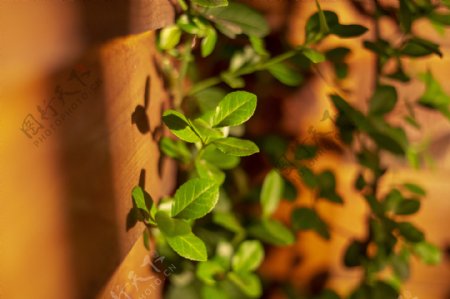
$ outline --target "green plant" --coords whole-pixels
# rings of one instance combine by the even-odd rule
[[[185,299],[191,294],[193,298],[257,298],[262,295],[264,287],[256,271],[264,257],[264,243],[273,246],[286,246],[295,242],[295,231],[313,230],[326,239],[330,238],[329,227],[314,206],[296,205],[291,214],[291,224],[287,225],[272,217],[282,198],[293,201],[297,196],[295,188],[283,175],[283,169],[296,169],[305,185],[314,190],[317,199],[344,205],[345,200],[336,190],[336,177],[329,169],[316,174],[308,162],[319,157],[320,145],[297,143],[280,136],[268,138],[259,144],[263,153],[273,161],[273,169],[268,172],[260,187],[250,187],[240,158],[258,153],[260,148],[252,141],[242,138],[244,125],[254,113],[258,102],[256,95],[245,91],[226,92],[217,86],[227,85],[230,90],[245,87],[245,76],[259,72],[268,72],[278,81],[288,86],[298,86],[317,63],[327,60],[333,65],[338,80],[349,75],[345,61],[351,50],[343,47],[330,49],[321,54],[314,47],[332,34],[344,39],[362,36],[368,30],[361,25],[341,23],[336,13],[322,10],[317,2],[317,13],[310,17],[305,27],[305,43],[272,56],[265,46],[264,38],[270,30],[262,15],[245,5],[224,0],[193,0],[189,3],[179,0],[180,9],[175,24],[162,29],[158,36],[158,46],[163,53],[162,67],[173,99],[174,108],[163,113],[163,121],[176,138],[163,137],[160,143],[162,153],[178,161],[180,185],[173,197],[162,198],[157,204],[141,187],[135,187],[132,192],[134,207],[130,214],[146,225],[145,240],[149,247],[149,235],[154,237],[159,252],[178,262],[178,273],[170,285],[168,295],[174,297],[181,293]],[[416,148],[409,141],[404,129],[390,124],[386,117],[398,103],[397,90],[389,81],[409,82],[409,77],[404,70],[404,57],[416,58],[434,54],[442,55],[437,44],[414,35],[412,28],[417,19],[427,18],[438,28],[450,24],[449,3],[435,4],[427,0],[416,1],[400,0],[398,7],[387,7],[374,0],[372,10],[367,10],[355,0],[354,5],[374,21],[376,40],[365,41],[364,46],[376,56],[375,88],[367,111],[358,110],[344,99],[344,95],[334,94],[330,97],[338,113],[335,123],[341,142],[357,158],[361,172],[355,180],[355,186],[370,207],[367,237],[351,241],[342,260],[347,267],[360,267],[364,274],[359,285],[348,298],[398,298],[402,280],[408,279],[410,256],[415,255],[428,263],[439,263],[440,251],[425,240],[425,234],[411,223],[399,217],[416,213],[420,208],[420,198],[426,195],[421,187],[411,183],[402,184],[381,195],[379,191],[380,180],[389,169],[380,158],[385,154],[409,159],[413,166],[418,166],[420,157]],[[199,80],[193,64],[213,54],[218,41],[233,49],[227,69]],[[448,118],[450,100],[430,72],[421,76],[427,88],[416,104],[440,111]],[[402,32],[402,40],[395,44],[383,38],[379,28],[380,18],[391,18]],[[414,115],[414,105],[409,103],[410,111],[405,117],[406,124],[419,127]],[[325,290],[318,298],[340,298],[333,290]],[[388,267],[392,269],[391,279],[383,280],[379,273]],[[396,65],[395,72],[387,72],[384,67],[393,61]],[[294,293],[290,297],[299,298],[304,294]]]

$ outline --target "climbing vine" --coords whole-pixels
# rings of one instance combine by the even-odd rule
[[[171,276],[166,293],[167,298],[261,298],[270,283],[259,276],[257,271],[264,258],[267,246],[287,246],[293,244],[299,231],[312,230],[325,239],[330,239],[330,226],[315,207],[294,200],[301,198],[285,171],[294,169],[305,186],[314,192],[316,201],[325,201],[344,206],[347,200],[337,191],[335,174],[332,170],[315,171],[309,162],[320,158],[321,144],[299,142],[284,136],[270,136],[264,139],[250,140],[244,127],[259,106],[258,91],[244,91],[248,78],[260,73],[272,75],[268,84],[282,84],[292,87],[300,86],[317,70],[316,65],[327,61],[333,66],[337,81],[349,76],[346,60],[351,50],[342,46],[318,52],[317,46],[330,36],[346,39],[364,36],[363,47],[376,57],[374,90],[366,110],[359,109],[346,100],[347,94],[343,92],[332,93],[329,98],[336,110],[335,125],[341,146],[357,160],[359,172],[353,185],[370,209],[367,219],[367,233],[364,238],[347,240],[349,244],[343,256],[345,267],[362,269],[360,284],[349,294],[339,294],[330,289],[324,289],[318,294],[307,294],[285,285],[281,288],[289,298],[399,298],[402,284],[409,276],[410,259],[414,256],[429,264],[437,264],[440,259],[440,249],[426,241],[424,233],[406,217],[419,211],[426,190],[413,182],[403,182],[384,193],[380,193],[380,181],[390,169],[382,158],[388,155],[408,160],[412,167],[420,167],[423,153],[408,138],[404,126],[420,129],[414,110],[424,108],[437,110],[449,119],[450,100],[430,71],[420,76],[426,87],[425,93],[413,102],[408,102],[403,126],[395,126],[388,121],[388,116],[400,101],[394,82],[409,84],[410,76],[405,70],[406,58],[413,59],[433,55],[442,56],[439,45],[414,33],[414,23],[427,18],[439,32],[450,23],[450,2],[442,1],[438,3],[428,0],[398,0],[396,5],[386,6],[375,0],[365,5],[358,1],[350,1],[359,11],[373,22],[374,38],[367,38],[368,29],[361,25],[343,23],[335,12],[321,9],[320,3],[316,1],[317,11],[306,22],[304,43],[297,46],[283,46],[283,50],[273,55],[266,45],[270,29],[264,17],[246,5],[225,0],[178,0],[176,23],[164,28],[158,34],[157,45],[162,54],[161,65],[173,103],[172,109],[165,111],[161,119],[172,134],[160,140],[161,151],[178,162],[178,187],[173,195],[154,201],[148,192],[137,186],[132,190],[133,206],[132,215],[146,226],[144,239],[148,248],[152,238],[158,251],[176,263],[178,274]],[[272,163],[261,184],[250,184],[250,175],[246,172],[245,157],[262,154]],[[398,27],[401,39],[394,42],[383,36],[379,26],[382,19],[388,19]],[[283,199],[294,205],[289,223],[278,221],[273,215]]]

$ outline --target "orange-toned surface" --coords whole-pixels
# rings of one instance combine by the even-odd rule
[[[36,77],[24,77],[3,87],[0,92],[0,155],[2,163],[0,170],[0,299],[28,298],[58,299],[63,298],[93,298],[104,286],[141,234],[142,227],[138,226],[126,232],[126,218],[131,206],[131,188],[141,183],[156,199],[170,191],[173,176],[171,163],[160,156],[157,143],[162,133],[160,116],[166,96],[155,65],[154,33],[143,34],[117,39],[89,50],[73,64],[66,65],[51,74],[42,74]]]

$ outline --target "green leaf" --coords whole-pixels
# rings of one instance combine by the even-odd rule
[[[209,179],[214,181],[219,185],[223,184],[223,183],[225,179],[225,173],[221,171],[221,170],[214,165],[202,159],[196,159],[195,162],[195,166],[200,178]]]
[[[395,213],[398,215],[410,215],[416,213],[420,208],[420,202],[419,200],[407,199],[409,200],[404,200],[400,202],[397,206],[395,210]]]
[[[418,229],[415,226],[408,222],[401,222],[397,224],[397,225],[399,232],[405,239],[413,243],[423,242],[424,238],[424,234]]]
[[[236,126],[242,124],[248,120],[254,114],[256,107],[257,99],[256,95],[248,92],[242,91],[236,91],[228,94],[220,101],[215,111],[215,114],[213,118],[213,126],[217,127]]]
[[[272,76],[282,83],[288,86],[297,86],[302,82],[303,78],[301,74],[283,63],[276,63],[274,64],[270,64],[270,65],[267,70],[269,71]]]
[[[231,38],[235,38],[236,35],[243,34],[250,36],[263,37],[269,33],[269,27],[264,17],[254,10],[243,4],[234,2],[230,2],[228,6],[224,7],[206,9],[202,14],[216,24],[217,27],[222,33]]]
[[[441,263],[442,257],[442,253],[440,249],[436,246],[430,243],[426,242],[421,242],[416,244],[415,244],[413,248],[414,253],[425,263],[431,265],[436,265],[440,263]]]
[[[213,51],[216,45],[217,41],[217,34],[215,29],[211,27],[208,27],[206,31],[206,36],[202,39],[201,46],[201,51],[202,57],[206,57],[210,55]]]
[[[302,50],[302,54],[307,57],[310,61],[316,64],[322,62],[326,60],[326,59],[325,55],[313,49],[309,48],[305,48]]]
[[[314,230],[325,239],[329,239],[330,237],[327,224],[325,223],[313,209],[302,207],[303,208],[298,208],[293,211],[291,217],[292,215],[292,225],[295,230]]]
[[[233,298],[229,296],[227,292],[226,292],[221,288],[216,285],[217,286],[203,285],[201,291],[201,299],[208,299],[212,298],[217,299],[230,299]],[[176,299],[183,297],[183,299],[185,299],[184,294],[181,294],[181,296],[173,298],[173,299],[178,298]],[[194,297],[196,298],[191,298],[194,299],[198,299],[198,297]]]
[[[258,153],[259,151],[258,147],[251,141],[237,138],[233,137],[229,137],[227,138],[219,139],[214,141],[213,144],[221,151],[226,154],[236,156],[249,156],[253,154]]]
[[[298,195],[298,192],[296,187],[293,183],[288,180],[283,178],[284,182],[284,187],[283,198],[291,202],[296,200]]]
[[[367,132],[371,131],[372,130],[372,126],[366,117],[359,111],[355,109],[343,99],[340,96],[336,95],[331,95],[331,98],[333,103],[340,113],[344,114],[351,122],[361,130]]]
[[[214,128],[211,128],[210,124],[206,121],[200,118],[196,119],[190,123],[191,127],[195,129],[195,133],[200,137],[204,144],[208,144],[214,140],[220,139],[224,137],[224,135],[222,131],[218,129]]]
[[[264,250],[262,244],[258,241],[252,240],[250,241],[245,241],[239,245],[239,247],[233,257],[232,261],[232,265],[233,271],[241,273],[242,272],[251,272],[257,269],[263,260],[264,258]]]
[[[216,282],[215,276],[225,273],[226,269],[224,269],[222,265],[219,263],[213,260],[209,260],[209,261],[199,263],[197,266],[196,275],[202,282],[208,285],[214,285]]]
[[[307,186],[311,188],[315,188],[317,185],[317,178],[310,168],[309,168],[305,166],[301,166],[298,170],[298,172],[303,181]]]
[[[185,143],[179,140],[173,140],[167,137],[163,137],[160,141],[160,148],[163,153],[168,156],[172,158],[177,159],[181,161],[186,162],[190,159],[191,155],[191,154]]]
[[[132,190],[132,197],[135,204],[137,208],[144,211],[149,215],[150,215],[150,211],[153,204],[153,201],[149,194],[144,191],[140,186],[135,186]]]
[[[181,36],[181,31],[178,26],[174,25],[171,25],[164,28],[160,31],[159,36],[158,43],[160,48],[164,50],[168,50],[172,49],[179,43]]]
[[[204,7],[210,7],[208,8],[215,7],[223,7],[228,5],[229,4],[227,0],[192,0],[192,3]]]
[[[181,256],[188,259],[195,261],[207,261],[207,254],[206,247],[203,241],[192,233],[187,234],[172,236],[166,236],[167,242],[171,248]]]
[[[208,179],[192,179],[179,187],[174,196],[174,203],[172,207],[172,217],[175,217],[187,219],[195,219],[203,217],[213,209],[217,202],[219,197],[219,188],[216,181]]]
[[[334,291],[329,289],[324,289],[326,290],[323,290],[317,299],[340,299],[339,295]]]
[[[392,111],[395,106],[397,102],[397,93],[396,89],[392,86],[384,85],[380,85],[376,88],[375,92],[370,101],[370,106],[369,113],[373,115],[383,115]]]
[[[421,187],[415,184],[411,183],[406,183],[402,185],[411,192],[421,196],[426,196],[426,191]]]
[[[424,93],[419,100],[419,104],[426,107],[438,110],[445,116],[450,120],[450,112],[449,108],[450,102],[450,96],[445,93],[439,82],[435,79],[430,71],[426,72],[428,73],[422,74],[421,79],[424,83],[425,81],[426,89]]]
[[[188,222],[184,220],[171,218],[167,212],[162,211],[158,211],[155,216],[156,224],[157,222],[158,227],[164,235],[169,237],[173,237],[181,235],[186,235],[191,233],[191,228]]]
[[[385,211],[395,211],[400,203],[403,201],[403,197],[399,190],[395,189],[392,189],[387,195],[383,201],[383,204],[382,202]]]
[[[277,170],[271,170],[266,176],[262,186],[261,197],[261,201],[263,213],[263,217],[268,217],[274,213],[278,206],[283,193],[284,188],[284,184],[283,179]]]
[[[249,228],[249,233],[259,239],[267,243],[278,246],[285,246],[294,243],[295,237],[290,230],[281,223],[275,220],[269,219],[264,219],[259,223],[254,225]]]
[[[214,212],[213,217],[213,221],[214,223],[223,227],[235,233],[242,233],[244,229],[243,228],[234,214],[227,212]]]
[[[216,146],[215,146],[211,144],[203,150],[202,158],[217,167],[221,169],[232,169],[236,167],[240,162],[240,158],[235,156],[232,156],[225,154],[217,149]]]
[[[415,37],[407,41],[400,52],[403,55],[413,57],[420,57],[427,56],[433,54],[435,54],[441,57],[443,56],[443,55],[439,48],[439,45],[427,40]]]
[[[318,149],[319,148],[315,145],[300,144],[295,148],[294,155],[295,159],[297,160],[312,159],[316,157]]]
[[[252,298],[259,298],[262,292],[262,288],[261,283],[259,278],[256,274],[250,273],[239,273],[231,272],[227,275],[231,282],[232,282],[242,291],[248,296]]]
[[[366,248],[363,243],[357,240],[353,240],[347,248],[344,255],[344,265],[349,268],[356,267],[360,266],[365,256]]]
[[[264,39],[254,36],[250,36],[249,39],[253,48],[256,53],[262,56],[268,56],[269,54],[267,51],[265,46]]]
[[[194,143],[201,141],[198,135],[194,131],[186,117],[181,113],[174,110],[166,110],[163,115],[163,121],[173,134],[179,138],[187,142]]]
[[[365,27],[357,24],[345,25],[340,24],[331,28],[331,33],[338,36],[342,38],[351,38],[360,36],[367,32],[369,30]]]
[[[409,256],[409,251],[402,251],[398,254],[391,257],[390,261],[395,274],[399,278],[403,281],[404,281],[408,279],[410,275]]]
[[[308,20],[306,24],[305,29],[306,43],[312,43],[316,42],[320,40],[324,37],[329,34],[329,28],[333,27],[339,23],[337,14],[331,11],[324,11],[320,10],[311,16]]]
[[[224,90],[220,88],[214,87],[210,88],[208,88],[198,92],[195,94],[195,98],[198,105],[200,109],[203,113],[214,111],[219,103],[226,94]]]

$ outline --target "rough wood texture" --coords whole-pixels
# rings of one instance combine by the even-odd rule
[[[130,193],[133,186],[141,183],[156,199],[171,191],[173,179],[173,165],[160,156],[157,143],[162,133],[160,115],[167,98],[155,64],[154,33],[147,33],[106,41],[113,37],[157,28],[170,23],[173,16],[170,4],[163,0],[55,2],[49,1],[1,1],[0,28],[10,34],[2,35],[0,81],[0,220],[0,298],[27,298],[48,299],[94,298],[104,286],[141,234],[142,226],[126,232],[127,215],[132,205]],[[15,19],[14,29],[8,22]]]

